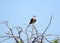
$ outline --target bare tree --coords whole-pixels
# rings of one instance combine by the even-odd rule
[[[1,24],[5,24],[5,25],[9,30],[10,31],[6,33],[6,36],[0,36],[0,38],[5,38],[1,41],[0,42],[0,43],[5,41],[6,40],[13,38],[14,39],[16,43],[44,43],[44,40],[48,41],[49,43],[53,43],[47,39],[47,36],[60,36],[58,35],[46,34],[45,33],[49,27],[51,23],[52,19],[52,17],[51,15],[50,21],[47,27],[46,28],[43,32],[43,33],[38,32],[38,31],[35,25],[33,24],[30,25],[32,26],[27,26],[25,30],[22,29],[24,28],[20,26],[16,26],[13,28],[10,27],[8,21],[0,23]],[[25,40],[21,37],[22,35],[22,31],[24,34],[25,36],[26,34],[26,39]],[[15,28],[16,30],[18,34],[19,35],[15,35],[13,31]],[[28,31],[28,29],[29,29],[29,30]],[[29,34],[29,32],[30,32],[30,33]]]

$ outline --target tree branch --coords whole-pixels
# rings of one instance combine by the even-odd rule
[[[43,36],[49,27],[51,23],[52,19],[52,17],[51,15],[50,21],[47,27],[42,34],[41,42],[39,43],[42,43],[43,37]]]

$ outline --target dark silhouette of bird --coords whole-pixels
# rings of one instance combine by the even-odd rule
[[[32,17],[29,24],[34,24],[36,21],[36,16],[33,16],[33,19]]]
[[[33,16],[30,21],[28,26],[27,27],[31,26],[30,25],[30,24],[34,24],[36,21],[36,16]]]
[[[36,16],[33,16],[30,21],[28,27],[27,25],[25,32],[27,30],[30,25],[30,24],[34,24],[36,21]]]

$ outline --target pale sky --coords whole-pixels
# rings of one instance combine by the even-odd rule
[[[49,34],[49,33],[54,34],[60,35],[60,0],[0,0],[0,22],[8,20],[11,27],[12,26],[19,26],[17,25],[21,26],[19,25],[23,26],[27,26],[24,24],[28,24],[30,19],[33,17],[34,14],[37,18],[37,20],[35,24],[38,28],[38,31],[40,28],[40,32],[43,32],[44,28],[45,29],[49,22],[50,17],[52,14],[53,12],[53,17],[51,25],[47,31],[46,33]],[[5,34],[1,32],[6,32],[6,27],[4,25],[0,25],[0,30],[1,34],[0,35],[3,34]],[[3,42],[4,43],[14,43],[10,41],[13,41],[12,40]],[[42,25],[42,26],[41,27],[41,25]]]

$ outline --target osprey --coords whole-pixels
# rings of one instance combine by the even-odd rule
[[[33,19],[32,17],[29,24],[34,24],[36,21],[36,16],[33,16]]]
[[[27,25],[25,32],[27,29],[30,25],[30,24],[34,24],[36,21],[36,16],[33,16],[33,19],[32,17],[28,26]]]

